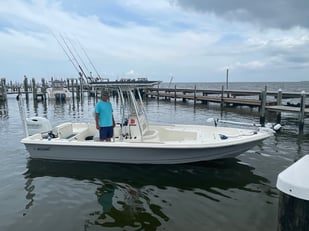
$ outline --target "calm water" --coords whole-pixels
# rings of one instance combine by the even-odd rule
[[[1,149],[0,160],[1,164],[0,171],[0,230],[39,230],[190,230],[257,230],[277,230],[278,192],[275,186],[278,173],[309,152],[308,120],[303,134],[298,134],[296,117],[287,114],[282,116],[284,127],[280,133],[234,159],[181,165],[134,165],[45,161],[30,160],[29,155],[20,141],[24,137],[17,103],[14,95],[10,95],[7,104],[0,105],[0,145]],[[150,99],[145,103],[151,121],[169,123],[206,124],[206,119],[212,117],[244,122],[258,122],[259,118],[255,109],[244,109],[230,108],[220,111],[216,105],[199,105],[194,109],[191,103],[177,102],[176,106],[169,102]],[[94,120],[92,113],[96,101],[92,98],[85,97],[83,101],[72,101],[61,104],[39,102],[36,106],[30,98],[27,107],[27,116],[47,116],[53,125],[66,121],[80,121],[89,122]],[[282,89],[288,91],[309,91],[309,83],[268,83],[268,90]],[[236,84],[234,89],[264,89],[265,84],[259,83]],[[112,101],[117,119],[117,101]],[[267,118],[268,122],[276,119],[270,114]],[[210,88],[216,88],[215,84],[206,84]]]

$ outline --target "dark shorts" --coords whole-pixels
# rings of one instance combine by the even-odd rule
[[[113,136],[113,126],[109,126],[111,127],[100,127],[99,131],[100,135],[100,140],[104,140],[108,138],[112,138]]]

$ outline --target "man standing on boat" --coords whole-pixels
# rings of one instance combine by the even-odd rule
[[[101,99],[96,105],[95,108],[95,113],[96,127],[99,131],[100,137],[100,141],[105,141],[110,142],[112,137],[113,137],[113,128],[115,127],[115,123],[113,115],[113,111],[112,106],[109,100],[109,96],[108,92],[102,92]]]

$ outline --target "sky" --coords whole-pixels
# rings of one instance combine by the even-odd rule
[[[246,82],[309,81],[309,0],[261,0],[257,1],[235,0],[158,0],[154,1],[134,0],[0,0],[0,77],[10,81],[22,81],[25,76],[39,80],[43,78],[48,80],[52,77],[57,79],[78,78],[79,65],[87,75],[115,80],[123,78],[145,78],[167,82],[225,82],[227,73],[230,82]]]

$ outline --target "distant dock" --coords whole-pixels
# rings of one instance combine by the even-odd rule
[[[299,130],[302,131],[304,127],[305,120],[309,115],[309,105],[306,105],[306,98],[308,103],[309,92],[290,92],[278,90],[279,91],[268,91],[266,85],[264,90],[238,90],[224,89],[224,85],[219,89],[197,89],[196,85],[190,88],[177,88],[176,85],[172,88],[168,87],[161,87],[158,83],[157,87],[148,87],[142,90],[145,97],[157,98],[157,100],[163,99],[172,101],[176,104],[180,100],[184,102],[192,100],[195,107],[198,103],[205,104],[213,103],[215,104],[219,104],[221,108],[230,107],[247,106],[253,108],[258,108],[261,125],[265,123],[265,116],[267,112],[272,112],[276,113],[276,121],[280,123],[282,113],[293,113],[299,122]],[[38,85],[34,79],[28,82],[28,78],[25,75],[23,84],[6,84],[5,79],[1,79],[0,92],[0,101],[6,101],[7,97],[7,94],[25,94],[27,99],[29,94],[33,93],[33,100],[46,100],[46,90],[49,86],[44,78]],[[67,88],[71,91],[73,100],[75,96],[79,99],[83,97],[83,92],[87,91],[89,96],[95,96],[99,95],[101,90],[108,84],[114,84],[110,81],[85,83],[80,79],[70,78],[72,79],[67,79]],[[133,84],[137,83],[136,80],[123,82],[125,84]],[[287,100],[292,100],[292,103],[286,103]]]
[[[281,122],[281,113],[284,112],[293,113],[298,116],[299,122],[299,128],[302,132],[304,126],[305,118],[309,116],[309,109],[306,105],[306,100],[309,96],[309,93],[303,92],[282,92],[281,90],[275,91],[267,91],[267,86],[263,91],[241,90],[227,90],[222,87],[221,89],[196,89],[196,87],[192,89],[179,88],[173,87],[175,88],[147,88],[145,93],[147,97],[153,97],[159,99],[163,99],[173,100],[176,105],[177,99],[181,99],[184,102],[188,100],[193,101],[195,107],[198,101],[204,104],[213,103],[217,103],[221,105],[221,107],[230,106],[241,106],[258,107],[259,111],[261,125],[265,123],[265,113],[268,111],[272,111],[277,113],[277,122]],[[284,99],[300,99],[299,103],[291,105],[283,105],[282,100]]]

